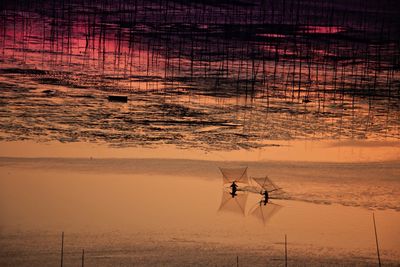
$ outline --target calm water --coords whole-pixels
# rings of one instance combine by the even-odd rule
[[[295,0],[241,1],[130,1],[86,0],[22,1],[2,1],[0,8],[0,266],[55,266],[60,262],[60,231],[66,231],[65,265],[80,265],[82,248],[86,250],[86,263],[90,266],[234,266],[238,255],[240,266],[283,266],[284,234],[289,236],[289,265],[375,266],[377,262],[371,216],[375,210],[383,264],[398,265],[400,260],[400,180],[400,123],[400,29],[398,21],[400,7],[393,1],[299,1]],[[258,194],[241,194],[236,201],[223,193],[218,166],[248,166],[250,175],[268,175],[288,193],[274,202],[276,212],[266,220],[257,215]],[[108,102],[108,95],[128,96],[128,103]]]
[[[398,226],[400,219],[399,212],[391,209],[399,206],[399,164],[321,163],[269,162],[247,162],[250,175],[259,175],[266,172],[296,200],[278,199],[271,200],[274,212],[265,211],[265,218],[258,213],[260,195],[240,193],[236,200],[222,190],[220,174],[216,165],[241,165],[245,162],[224,162],[193,160],[139,159],[38,159],[2,158],[0,168],[2,175],[0,182],[0,209],[1,213],[0,260],[2,266],[53,266],[58,264],[60,256],[60,230],[66,231],[65,262],[69,265],[80,264],[81,248],[86,250],[87,264],[98,266],[132,265],[145,266],[159,266],[206,265],[234,266],[237,254],[243,266],[281,266],[283,262],[283,242],[285,233],[289,238],[290,263],[296,265],[347,265],[374,266],[376,261],[371,209],[380,206],[381,211],[375,211],[381,244],[382,259],[388,264],[397,264],[400,254],[399,248],[400,232]]]

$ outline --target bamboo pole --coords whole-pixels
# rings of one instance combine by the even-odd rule
[[[63,267],[63,257],[64,243],[64,232],[62,232],[62,236],[61,249],[61,267]]]
[[[285,267],[287,267],[287,236],[285,233]]]
[[[381,267],[380,253],[379,249],[378,238],[377,234],[376,225],[374,213],[373,214],[373,219],[374,229],[375,237],[377,252],[378,262],[378,266]]]
[[[83,248],[82,251],[82,262],[81,266],[84,267],[84,256],[85,252]]]

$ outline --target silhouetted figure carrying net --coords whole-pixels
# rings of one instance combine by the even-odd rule
[[[238,194],[236,194],[238,186],[235,182],[236,181],[233,181],[230,187],[231,187],[231,193],[230,193],[232,197],[234,197]]]
[[[261,220],[265,224],[281,207],[281,206],[270,201],[272,199],[281,199],[285,192],[271,181],[267,176],[261,177],[253,177],[249,178],[247,174],[247,167],[237,168],[220,168],[222,176],[222,181],[223,187],[221,204],[219,210],[221,212],[229,211],[234,212],[243,216],[251,215]],[[254,193],[262,196],[252,208],[246,210],[246,204],[248,193]]]
[[[263,177],[251,177],[251,180],[255,182],[257,186],[247,187],[243,189],[247,190],[256,193],[256,192],[260,193],[263,197],[263,202],[268,203],[270,198],[271,199],[276,199],[280,198],[284,195],[284,191],[269,179],[267,175]]]
[[[269,200],[269,194],[267,190],[265,190],[262,192],[263,198],[262,202],[265,206],[268,202]]]
[[[243,167],[245,168],[220,168],[220,170],[222,174],[223,180],[223,184],[225,185],[230,184],[231,192],[228,193],[233,197],[231,198],[233,198],[237,196],[237,191],[242,190],[240,189],[239,188],[239,183],[241,188],[248,185],[247,168],[248,167]]]

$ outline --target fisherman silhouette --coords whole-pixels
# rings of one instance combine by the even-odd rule
[[[238,186],[235,182],[234,180],[233,182],[230,187],[231,187],[232,190],[230,194],[232,195],[232,199],[233,198],[237,195],[236,193]]]
[[[267,190],[266,189],[263,193],[262,191],[262,195],[264,196],[264,199],[262,200],[264,205],[266,205],[267,204],[269,199],[269,195]]]

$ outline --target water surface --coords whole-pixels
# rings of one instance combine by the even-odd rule
[[[306,1],[290,0],[246,1],[169,1],[43,0],[31,1],[2,1],[0,14],[0,266],[54,266],[60,263],[60,232],[65,231],[65,265],[80,265],[82,248],[86,250],[86,263],[95,266],[233,266],[239,256],[240,266],[283,266],[284,234],[289,240],[289,264],[309,266],[375,266],[377,262],[371,215],[375,212],[383,264],[399,265],[400,259],[400,216],[399,126],[400,116],[400,33],[398,4],[388,0]],[[256,216],[260,195],[241,193],[237,201],[224,193],[218,169],[222,166],[248,166],[250,176],[267,175],[287,192],[285,196],[272,202],[277,211],[268,221]],[[127,103],[109,102],[109,95],[127,96]]]
[[[263,219],[255,212],[261,196],[254,194],[247,195],[242,211],[233,198],[226,205],[223,195],[222,178],[215,165],[222,163],[191,160],[133,159],[35,159],[1,158],[1,187],[0,210],[2,215],[1,226],[1,261],[4,266],[54,265],[59,261],[60,229],[66,232],[65,263],[79,265],[81,249],[85,248],[88,264],[107,266],[123,265],[160,266],[167,264],[172,266],[191,265],[229,265],[234,263],[238,254],[244,266],[263,266],[267,263],[274,265],[283,264],[283,239],[286,233],[289,238],[290,261],[294,264],[352,264],[374,265],[376,260],[371,208],[376,208],[376,203],[380,203],[382,211],[375,212],[379,229],[382,257],[386,263],[395,263],[400,255],[399,242],[400,233],[397,226],[400,221],[399,213],[392,209],[400,206],[398,202],[399,184],[396,178],[399,172],[398,163],[384,165],[384,171],[376,171],[371,176],[381,173],[379,178],[370,183],[366,173],[376,170],[377,165],[296,163],[292,162],[269,163],[255,162],[249,163],[249,174],[254,175],[267,171],[277,184],[281,185],[296,201],[289,199],[274,199],[267,205],[278,204],[280,208],[273,216]],[[335,172],[330,177],[326,174]]]

